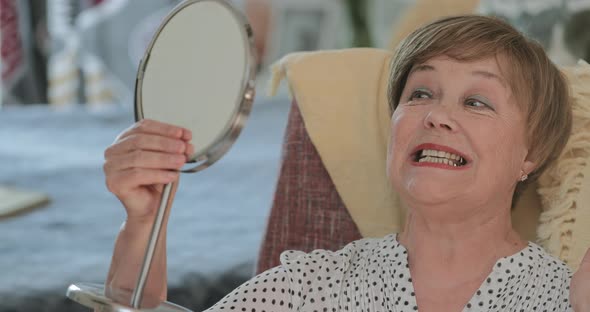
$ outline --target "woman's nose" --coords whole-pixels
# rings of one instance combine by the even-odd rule
[[[432,105],[432,109],[427,113],[424,119],[424,126],[429,129],[436,129],[445,130],[453,132],[457,129],[456,123],[452,117],[451,106],[440,104]]]

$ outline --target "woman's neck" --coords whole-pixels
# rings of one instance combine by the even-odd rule
[[[398,237],[398,241],[407,249],[409,265],[414,278],[427,277],[434,286],[439,282],[441,287],[445,286],[452,287],[454,283],[459,284],[481,279],[488,275],[494,264],[499,258],[511,255],[526,247],[527,242],[521,239],[513,229],[510,221],[510,209],[503,209],[501,213],[496,209],[480,209],[478,213],[455,218],[443,218],[429,217],[429,212],[433,209],[444,209],[449,207],[430,207],[423,209],[410,209],[406,219],[404,230]]]

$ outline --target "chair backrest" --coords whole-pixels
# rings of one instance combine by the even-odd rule
[[[300,250],[308,252],[317,249],[338,250],[348,243],[362,237],[357,227],[345,206],[332,181],[318,153],[307,132],[297,102],[293,101],[291,105],[283,146],[279,177],[268,221],[265,236],[259,254],[256,273],[260,273],[279,264],[279,254],[285,250]]]

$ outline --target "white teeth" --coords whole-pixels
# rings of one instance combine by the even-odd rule
[[[432,159],[433,161],[432,157],[428,156],[422,158],[421,159],[420,157],[419,162],[433,162]]]
[[[445,164],[451,166],[456,167],[463,164],[466,164],[466,162],[461,156],[447,152],[443,151],[426,149],[427,150],[423,150],[419,156],[418,162],[427,162]]]

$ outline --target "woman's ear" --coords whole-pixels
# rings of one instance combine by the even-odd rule
[[[522,171],[526,174],[528,175],[529,174],[537,168],[537,163],[530,160],[527,157],[524,162],[522,167]]]
[[[538,161],[537,157],[533,157],[532,153],[530,148],[526,148],[525,153],[525,155],[523,163],[520,169],[524,172],[524,174],[530,175],[534,170],[538,168]]]

